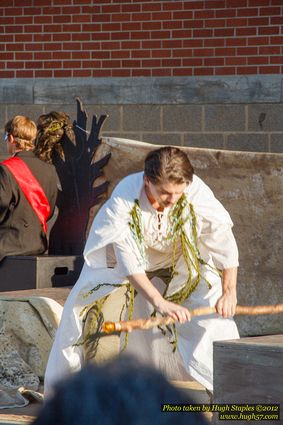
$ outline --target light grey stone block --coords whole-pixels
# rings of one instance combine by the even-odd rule
[[[142,141],[145,142],[160,145],[182,145],[182,134],[170,133],[144,133],[142,136]]]
[[[276,134],[271,134],[270,141],[270,151],[274,153],[283,153],[283,133],[278,133]]]
[[[201,106],[195,105],[170,105],[162,107],[162,113],[163,131],[201,131],[201,118],[202,110]]]
[[[157,131],[161,130],[160,117],[160,106],[150,105],[124,105],[123,110],[123,130],[128,131]]]
[[[207,105],[204,112],[205,116],[204,121],[205,131],[245,131],[245,105]]]
[[[77,108],[75,100],[72,104],[48,104],[44,105],[44,114],[47,114],[53,111],[62,112],[63,112],[70,116],[71,121],[76,120],[77,116]]]
[[[105,121],[103,127],[103,131],[121,131],[122,127],[122,106],[116,105],[85,105],[85,109],[89,118],[88,120],[88,124],[91,125],[91,119],[93,115],[97,115],[98,120],[101,115],[108,115],[108,117]]]
[[[245,151],[260,152],[268,152],[268,134],[254,134],[245,133],[243,134],[230,134],[227,136],[226,149],[231,150]]]
[[[141,141],[142,138],[142,134],[139,132],[122,132],[120,131],[116,132],[102,131],[101,134],[102,137],[111,137],[120,138],[137,141]]]
[[[17,115],[23,115],[28,117],[32,120],[36,122],[41,114],[43,114],[43,106],[41,105],[34,105],[28,104],[24,105],[20,104],[14,104],[12,105],[8,105],[7,108],[7,112],[8,120],[12,118]]]
[[[143,77],[121,78],[117,77],[97,78],[62,78],[56,79],[52,78],[22,79],[0,79],[0,103],[45,104],[70,104],[74,102],[76,97],[80,97],[85,104],[172,104],[243,103],[282,102],[282,75],[250,75],[248,76],[172,77]]]
[[[248,131],[283,131],[283,103],[278,104],[272,104],[248,105]]]
[[[139,77],[133,78],[128,78],[109,77],[105,78],[81,78],[55,79],[36,79],[34,89],[35,103],[70,103],[74,102],[75,98],[80,97],[84,104],[152,104],[154,97],[152,87],[155,79]]]
[[[188,133],[184,135],[184,145],[190,147],[210,148],[211,149],[223,149],[224,147],[224,143],[223,134],[220,133],[216,134],[190,133]]]
[[[71,104],[75,104],[75,100],[79,97],[85,103],[94,103],[92,94],[94,87],[91,83],[91,79],[61,78],[63,79],[36,79],[34,83],[34,102],[37,104],[51,104],[58,105]]]
[[[0,104],[34,104],[34,95],[33,91],[34,81],[33,79],[8,79],[2,78],[4,79],[0,79]]]

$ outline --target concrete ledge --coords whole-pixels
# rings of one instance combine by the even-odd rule
[[[213,360],[214,366],[214,403],[223,405],[230,404],[241,404],[245,405],[250,404],[260,405],[258,410],[255,406],[254,416],[258,414],[276,414],[280,413],[278,407],[273,410],[264,410],[264,404],[282,404],[283,400],[283,388],[282,383],[283,365],[282,361],[283,349],[283,334],[256,337],[252,338],[242,338],[238,340],[222,341],[214,342]],[[242,424],[249,423],[248,415],[252,416],[250,411],[244,411],[243,413],[235,423]],[[218,418],[216,413],[213,424],[227,424],[234,423],[232,420],[225,420],[225,416]],[[265,424],[278,423],[277,420],[270,420],[266,417],[267,420],[263,420],[259,423]]]
[[[55,78],[45,79],[41,78],[35,79],[0,79],[0,104],[66,104],[73,103],[75,98],[79,96],[85,104],[199,104],[222,103],[277,103],[282,102],[283,97],[282,93],[283,79],[282,75],[250,75],[246,76],[194,77],[143,77],[121,78],[116,77],[100,78]]]
[[[66,300],[73,286],[69,286],[67,287],[48,288],[38,289],[26,289],[24,290],[0,292],[0,300],[7,299],[11,298],[11,300],[16,299],[22,299],[38,297],[45,297],[50,298],[58,303],[63,306],[64,306]]]

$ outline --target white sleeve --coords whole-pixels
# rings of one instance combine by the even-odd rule
[[[201,232],[199,240],[200,246],[200,251],[202,251],[202,247],[204,247],[205,251],[209,253],[216,267],[222,270],[233,267],[238,267],[239,264],[238,259],[238,250],[236,242],[233,234],[232,229],[230,224],[223,224],[211,222],[204,220],[203,219]]]
[[[140,264],[138,260],[138,256],[134,253],[130,243],[127,243],[126,238],[125,240],[113,243],[113,246],[117,263],[120,271],[121,270],[122,274],[126,276],[130,276],[134,274],[141,273],[145,274],[144,267]]]

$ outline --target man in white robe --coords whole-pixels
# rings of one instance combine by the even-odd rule
[[[131,333],[126,351],[134,354],[158,367],[172,379],[186,379],[189,374],[212,392],[212,345],[213,341],[238,338],[238,332],[232,317],[236,307],[236,281],[238,261],[238,249],[231,229],[233,224],[228,213],[203,181],[195,175],[186,154],[177,148],[166,147],[151,152],[145,160],[145,171],[128,176],[117,185],[110,198],[99,211],[94,221],[84,250],[85,262],[81,275],[66,301],[61,321],[48,362],[45,380],[45,392],[49,393],[54,383],[66,374],[80,369],[84,361],[83,348],[76,344],[82,336],[83,328],[81,312],[84,307],[112,292],[119,291],[114,285],[130,283],[138,293],[134,302],[134,317],[147,317],[155,311],[173,317],[177,322],[178,343],[176,352],[172,352],[172,345],[159,329]],[[216,306],[218,314],[190,319],[189,310],[203,306]],[[173,267],[174,272],[164,295],[164,283],[159,277],[159,271]],[[115,267],[109,267],[106,252],[110,247],[114,252]],[[111,320],[111,316],[104,319]]]

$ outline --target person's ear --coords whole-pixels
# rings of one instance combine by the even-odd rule
[[[15,144],[15,140],[14,136],[10,133],[9,132],[7,141],[11,144]]]
[[[7,140],[7,152],[12,155],[16,152],[16,141],[13,135],[11,134],[9,134]]]
[[[149,180],[147,176],[144,176],[144,182],[145,186],[148,186],[149,184]]]

